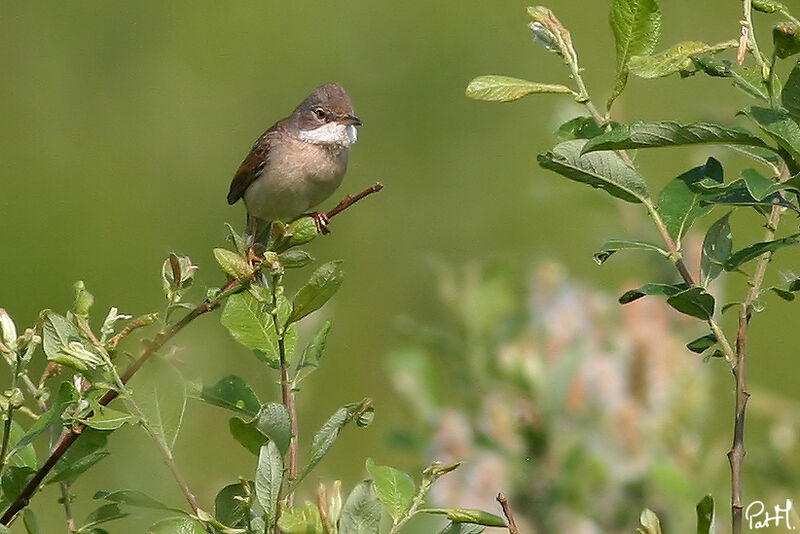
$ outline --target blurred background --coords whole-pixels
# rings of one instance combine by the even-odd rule
[[[631,532],[644,505],[654,508],[673,532],[693,528],[695,503],[708,492],[717,499],[723,533],[728,525],[727,453],[733,408],[731,373],[721,361],[703,362],[682,345],[703,331],[659,307],[624,310],[614,303],[617,295],[645,281],[672,281],[669,267],[648,256],[615,257],[599,268],[590,257],[609,236],[657,240],[642,211],[538,168],[535,155],[552,147],[554,129],[583,110],[563,96],[543,96],[501,106],[465,99],[465,85],[477,74],[502,74],[550,83],[568,83],[561,60],[532,42],[523,1],[469,2],[443,1],[394,4],[375,2],[3,2],[0,20],[0,301],[21,328],[32,324],[43,307],[63,313],[71,304],[73,282],[83,280],[95,296],[98,321],[110,306],[135,315],[161,309],[160,267],[169,252],[187,254],[198,267],[194,300],[223,282],[210,250],[225,245],[225,221],[243,227],[244,207],[224,202],[231,176],[255,139],[323,82],[338,81],[348,90],[363,124],[339,198],[381,180],[386,188],[334,220],[331,234],[308,247],[318,260],[344,259],[347,279],[340,292],[311,323],[333,318],[323,369],[308,380],[299,397],[301,432],[307,439],[337,406],[370,395],[378,408],[374,424],[366,430],[348,428],[306,488],[310,498],[318,480],[342,479],[346,490],[362,477],[365,456],[417,474],[431,459],[455,458],[467,461],[456,488],[435,494],[440,504],[490,506],[497,491],[509,492],[532,532]],[[766,312],[755,318],[750,345],[751,422],[747,439],[747,499],[780,503],[798,494],[797,436],[798,364],[792,335],[800,320],[793,305],[768,296]],[[745,124],[733,114],[749,102],[726,81],[698,76],[647,81],[633,78],[615,110],[616,121],[673,119]],[[255,458],[229,438],[225,412],[192,402],[175,453],[203,507],[210,509],[217,490],[254,470]],[[127,428],[111,436],[111,454],[75,486],[79,519],[94,508],[89,496],[97,489],[137,488],[179,506],[183,501],[151,442],[136,428]],[[220,326],[217,316],[206,316],[175,339],[184,375],[211,383],[232,372],[246,377],[264,400],[280,398],[275,379]],[[571,31],[593,99],[602,107],[614,79],[614,51],[605,2],[562,0],[549,5]],[[662,2],[664,32],[658,50],[682,40],[724,41],[739,36],[740,3],[720,0]],[[722,149],[697,148],[639,153],[638,161],[653,190],[714,154],[731,175],[752,164]],[[64,531],[54,489],[33,501],[45,532]],[[108,525],[111,532],[142,532],[158,515],[145,514]],[[761,237],[745,214],[733,223],[736,248]],[[796,269],[798,253],[780,253],[771,273]],[[717,288],[734,300],[743,292],[743,276]],[[438,391],[417,391],[426,377]],[[488,496],[482,502],[469,487],[481,487]],[[488,430],[480,425],[500,421],[507,426]],[[435,526],[418,523],[418,532],[430,532]]]

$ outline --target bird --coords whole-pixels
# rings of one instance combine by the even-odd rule
[[[323,213],[307,213],[332,195],[340,185],[346,172],[349,152],[358,137],[357,127],[363,122],[355,115],[350,97],[341,85],[331,82],[320,86],[301,102],[288,117],[278,121],[258,138],[234,175],[227,196],[227,204],[231,205],[242,199],[247,211],[247,232],[252,249],[257,243],[266,245],[273,220],[292,220],[306,214],[314,216],[320,232],[327,233],[327,219]]]

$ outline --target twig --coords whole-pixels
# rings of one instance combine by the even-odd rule
[[[116,335],[111,338],[108,343],[111,348],[115,349],[121,341],[133,331],[133,330],[153,324],[153,317],[150,313],[136,318],[132,320]]]
[[[519,534],[517,526],[515,522],[514,517],[509,504],[507,498],[502,492],[497,495],[496,499],[500,505],[505,516],[508,522],[508,527],[509,534]]]
[[[334,531],[330,519],[329,508],[328,504],[327,491],[324,485],[320,484],[317,493],[317,505],[319,512],[323,530],[323,534],[332,534]]]
[[[139,358],[120,376],[122,384],[126,384],[148,359],[168,341],[194,320],[218,307],[229,295],[242,289],[241,284],[235,280],[229,280],[220,289],[220,294],[213,299],[205,301],[186,314],[182,319],[158,333],[152,341],[144,342]],[[0,524],[8,525],[19,511],[26,507],[41,483],[86,427],[80,424],[73,427],[64,429],[50,455],[10,506],[6,510],[0,519]],[[382,184],[377,183],[353,197],[348,195],[326,215],[330,218],[340,213],[363,198],[382,189]],[[99,405],[106,406],[118,396],[118,392],[110,389],[99,401]]]

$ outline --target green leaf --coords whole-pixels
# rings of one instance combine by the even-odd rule
[[[342,508],[339,530],[339,534],[378,534],[380,525],[382,509],[373,485],[371,481],[362,481],[357,484],[348,496]]]
[[[505,520],[498,516],[481,510],[460,508],[446,508],[442,509],[424,509],[419,511],[425,513],[446,515],[452,521],[464,523],[470,523],[495,527],[506,527]]]
[[[336,440],[341,429],[350,422],[363,411],[367,407],[371,405],[371,400],[365,399],[360,402],[347,404],[343,407],[338,409],[320,428],[313,437],[311,447],[307,461],[295,480],[291,482],[290,489],[293,489],[321,460],[330,449]]]
[[[101,506],[88,515],[83,525],[78,531],[86,531],[98,525],[126,517],[131,514],[123,511],[117,504],[106,504]]]
[[[203,401],[212,405],[224,408],[253,417],[258,413],[261,403],[254,391],[250,387],[243,379],[236,375],[228,375],[218,381],[217,383],[210,387],[203,388],[199,397]]]
[[[93,414],[82,422],[94,430],[106,431],[115,430],[127,423],[132,423],[136,421],[136,417],[129,413],[117,410],[104,406],[98,404],[94,409]]]
[[[9,442],[11,449],[10,460],[12,464],[18,467],[29,467],[35,470],[38,466],[36,451],[32,444],[28,443],[20,447],[14,445],[21,441],[26,434],[23,428],[14,420],[12,419],[9,436]]]
[[[670,235],[678,244],[696,219],[710,212],[713,206],[702,202],[704,195],[692,185],[706,178],[722,182],[722,166],[715,158],[709,158],[705,164],[694,168],[679,176],[668,183],[660,194],[657,209]]]
[[[416,491],[416,486],[413,480],[408,474],[389,466],[376,465],[370,457],[366,462],[366,469],[373,478],[373,482],[379,499],[393,520],[395,525],[410,507]]]
[[[41,531],[38,524],[38,521],[32,510],[30,508],[26,508],[23,513],[23,523],[25,527],[27,534],[39,534]]]
[[[104,449],[100,449],[84,455],[60,470],[57,474],[49,479],[47,483],[50,484],[60,482],[72,482],[77,479],[80,475],[86,471],[98,462],[110,454],[108,450]],[[100,434],[102,432],[92,430]],[[83,432],[87,433],[90,431],[86,430]]]
[[[133,398],[145,417],[151,430],[163,440],[171,451],[174,447],[183,419],[187,397],[185,381],[179,371],[167,361],[160,358],[151,358],[150,362],[139,371],[139,381],[133,391]]]
[[[474,78],[468,85],[466,89],[466,96],[473,99],[496,102],[511,102],[533,94],[572,94],[573,90],[563,85],[544,84],[506,76],[492,75],[485,75]]]
[[[700,354],[704,352],[708,349],[714,346],[718,341],[717,337],[713,334],[708,334],[691,341],[685,346],[692,352]]]
[[[701,287],[692,287],[671,296],[667,299],[667,303],[679,312],[704,320],[710,320],[713,316],[715,303],[714,298]]]
[[[697,534],[714,534],[715,530],[714,521],[714,503],[712,495],[707,495],[696,505],[697,519]]]
[[[774,53],[779,58],[784,59],[793,55],[800,53],[800,26],[793,22],[783,22],[773,27],[773,35]]]
[[[254,455],[258,455],[261,447],[268,441],[268,437],[263,434],[256,428],[254,423],[245,421],[238,417],[233,417],[229,419],[229,430],[234,439]]]
[[[327,337],[331,327],[331,321],[326,321],[306,347],[303,352],[297,365],[297,374],[304,368],[308,367],[316,369],[318,366],[326,345]]]
[[[36,473],[35,469],[28,467],[7,466],[0,480],[0,486],[2,490],[4,500],[10,502],[16,499]]]
[[[626,165],[622,159],[614,152],[602,152],[582,155],[581,152],[587,142],[583,140],[573,140],[561,143],[555,146],[551,152],[538,156],[538,162],[542,167],[556,172],[572,180],[590,185],[604,190],[613,196],[632,203],[649,202],[650,196],[647,185],[635,170]]]
[[[173,517],[159,521],[149,527],[149,534],[206,534],[207,531],[203,528],[202,524],[195,520],[187,517]]]
[[[644,250],[657,252],[663,255],[667,256],[668,252],[653,244],[643,241],[616,239],[610,239],[603,244],[600,250],[593,255],[594,261],[599,265],[603,264],[608,258],[616,252],[622,250]]]
[[[772,291],[782,299],[790,302],[795,300],[795,296],[793,292],[777,287],[770,287],[767,289]]]
[[[717,278],[723,269],[723,264],[731,254],[732,246],[732,236],[729,221],[730,212],[712,224],[705,236],[702,247],[701,266],[701,282],[704,287],[708,286],[710,282]]]
[[[242,237],[240,233],[236,232],[230,224],[225,223],[226,228],[228,232],[228,239],[233,243],[236,250],[241,256],[246,256],[248,247],[245,241]]]
[[[282,508],[278,524],[281,531],[287,534],[322,534],[323,530],[319,509],[314,504],[307,502],[304,507],[286,508]]]
[[[704,42],[689,41],[679,43],[661,53],[651,56],[635,56],[630,58],[629,65],[630,72],[640,77],[648,79],[667,76],[677,72],[687,72],[693,65],[692,56],[700,54],[713,54],[729,48],[733,48],[737,45],[737,41],[730,41],[716,45],[710,45]]]
[[[221,317],[221,322],[238,342],[256,351],[259,358],[275,368],[279,366],[280,354],[277,334],[271,312],[272,308],[271,297],[263,296],[265,302],[259,301],[251,292],[242,292],[230,296],[227,301]],[[285,331],[284,340],[287,362],[290,362],[297,334],[296,329],[289,326]],[[278,300],[278,316],[280,324],[284,324],[290,312],[290,305],[287,299],[281,296]]]
[[[773,252],[780,249],[800,243],[800,233],[771,241],[755,243],[755,244],[740,250],[730,255],[724,263],[723,266],[726,271],[731,271],[735,270],[743,264],[758,257],[767,252]]]
[[[655,0],[613,0],[610,16],[610,23],[614,34],[616,46],[616,77],[614,89],[607,103],[607,109],[610,109],[613,103],[622,92],[627,82],[629,61],[632,56],[648,55],[653,51],[660,36],[661,26],[661,13],[658,5]]]
[[[763,140],[744,129],[735,127],[728,127],[716,124],[704,122],[696,122],[683,125],[673,121],[663,121],[659,122],[635,122],[628,125],[621,125],[587,142],[583,149],[583,154],[603,150],[621,150],[706,144],[745,145],[763,147],[768,147]]]
[[[752,6],[754,10],[766,13],[773,13],[787,10],[785,5],[775,0],[752,0]]]
[[[214,515],[217,520],[226,525],[232,527],[245,527],[247,523],[247,511],[241,499],[247,498],[247,493],[241,483],[227,485],[216,495],[214,503]]]
[[[645,534],[661,534],[661,529],[660,522],[656,514],[645,507],[640,516],[640,522],[644,530],[636,529]]]
[[[112,492],[99,491],[92,497],[95,499],[103,499],[112,503],[125,505],[140,508],[179,512],[184,513],[180,508],[169,506],[141,491],[137,490],[120,490]]]
[[[76,327],[65,318],[51,311],[45,311],[42,318],[43,340],[43,349],[49,361],[53,361],[69,367],[81,373],[85,373],[96,367],[104,364],[103,358],[94,352],[94,348],[81,337]]]
[[[674,285],[660,284],[646,284],[638,288],[628,291],[621,296],[618,300],[620,304],[627,304],[645,296],[651,295],[656,295],[669,296],[677,294],[686,288],[685,284]]]
[[[438,534],[481,534],[485,529],[484,525],[479,525],[467,523],[451,522]]]
[[[291,436],[290,419],[287,409],[281,404],[272,402],[263,405],[256,417],[247,422],[239,418],[231,418],[229,422],[230,430],[235,439],[254,454],[258,455],[261,447],[269,438],[274,442],[282,455],[287,452]]]
[[[254,279],[254,268],[244,257],[235,252],[222,248],[216,248],[212,251],[218,264],[224,273],[243,284],[247,284]]]
[[[800,125],[791,118],[788,111],[784,110],[778,110],[753,106],[746,109],[743,113],[757,124],[763,131],[769,135],[800,165]]]
[[[742,145],[728,145],[727,148],[744,155],[768,167],[772,170],[775,171],[780,164],[780,159],[774,151],[769,149]]]
[[[339,288],[343,281],[344,273],[342,269],[340,260],[335,260],[322,265],[312,274],[307,284],[300,289],[294,298],[292,311],[287,322],[291,323],[299,320],[323,306]]]
[[[789,113],[795,121],[800,122],[800,60],[798,60],[791,72],[781,93],[781,101],[782,105]]]
[[[281,265],[285,268],[300,268],[314,261],[314,258],[307,252],[300,250],[289,250],[279,255],[278,259]]]
[[[556,139],[560,142],[569,140],[580,139],[589,139],[601,135],[605,130],[599,126],[593,118],[584,116],[578,116],[562,124],[555,132]]]
[[[282,457],[275,443],[270,442],[261,447],[255,479],[255,491],[257,499],[264,511],[267,526],[271,526],[275,523],[277,511],[277,505],[283,478],[283,462]]]
[[[78,400],[79,394],[69,381],[60,383],[58,393],[57,391],[55,398],[51,399],[51,405],[47,412],[41,415],[31,426],[26,433],[14,446],[10,454],[13,455],[19,450],[24,448],[52,425],[61,422],[61,415],[68,406]]]

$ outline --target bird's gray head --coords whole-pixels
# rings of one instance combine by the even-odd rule
[[[306,98],[293,112],[292,118],[297,128],[299,138],[304,141],[317,144],[330,145],[348,148],[357,141],[357,132],[356,127],[363,123],[354,115],[353,108],[350,98],[344,89],[336,83],[328,83],[319,87]]]

